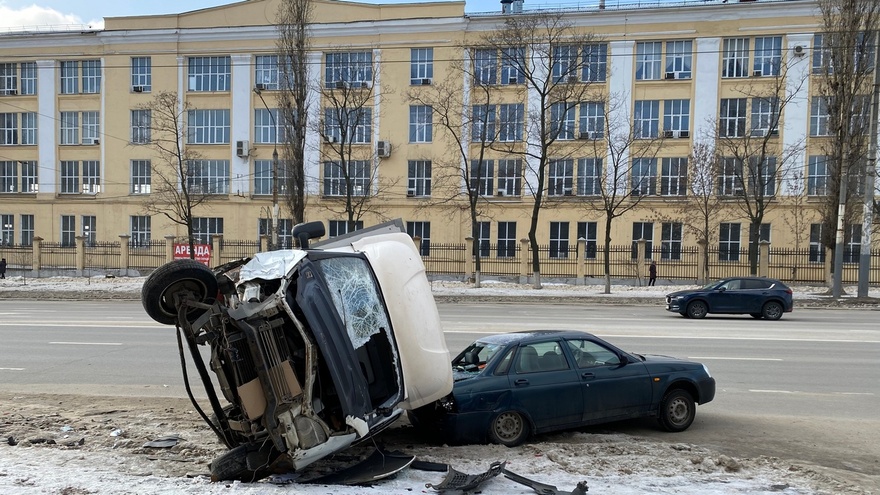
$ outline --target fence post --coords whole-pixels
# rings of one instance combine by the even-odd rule
[[[259,250],[260,252],[264,252],[268,251],[269,236],[267,235],[260,235],[259,238]]]
[[[212,250],[210,262],[212,266],[219,266],[221,263],[221,259],[222,235],[217,234],[212,236]]]
[[[636,271],[635,275],[637,279],[639,286],[641,286],[644,273],[647,273],[647,265],[645,264],[646,244],[646,240],[643,238],[637,240],[637,253],[635,263]]]
[[[824,281],[827,286],[831,286],[832,282],[832,269],[833,251],[829,248],[825,248]]]
[[[529,241],[526,237],[520,240],[521,249],[520,250],[520,277],[519,284],[529,284]]]
[[[43,238],[38,236],[33,238],[32,249],[32,270],[39,275],[42,266],[41,251],[41,246]]]
[[[582,237],[577,239],[576,256],[576,276],[575,285],[585,285],[586,258],[585,260],[586,239]]]
[[[464,276],[466,281],[470,282],[475,281],[474,274],[474,238],[469,236],[465,238],[465,262],[464,267],[465,271]]]
[[[81,276],[85,269],[85,240],[88,239],[84,236],[75,236],[76,253],[75,254],[76,258],[75,260],[76,276]]]
[[[174,260],[174,247],[176,236],[172,235],[166,235],[164,237],[166,241],[166,263]]]
[[[700,239],[697,243],[698,248],[697,251],[697,281],[698,285],[704,285],[708,283],[708,269],[706,259],[708,244],[706,240]]]
[[[769,252],[770,242],[765,240],[759,242],[759,260],[758,275],[761,277],[769,277]]]
[[[130,246],[129,242],[131,237],[130,235],[120,235],[120,269],[127,277],[128,273],[130,254]]]

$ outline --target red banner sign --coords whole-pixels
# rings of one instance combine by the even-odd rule
[[[211,246],[207,244],[195,244],[194,246],[195,254],[194,259],[210,267],[211,259]],[[174,259],[185,259],[190,258],[190,248],[189,244],[179,244],[176,243],[173,245],[174,249]]]

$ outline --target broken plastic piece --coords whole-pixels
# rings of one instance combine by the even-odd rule
[[[445,472],[449,469],[449,465],[445,463],[440,463],[427,461],[423,461],[416,459],[409,467],[416,470],[438,472]]]
[[[319,484],[358,485],[368,484],[397,473],[407,467],[415,460],[415,456],[389,452],[377,448],[370,456],[359,463],[335,473],[310,480],[306,483]]]
[[[574,490],[570,491],[560,491],[555,486],[546,484],[531,480],[510,471],[502,469],[504,476],[516,482],[532,488],[540,495],[585,495],[588,491],[587,481],[583,481],[579,482]]]
[[[495,477],[503,471],[506,461],[500,462],[495,460],[486,472],[480,474],[474,475],[467,474],[456,470],[450,466],[447,472],[446,478],[440,483],[435,485],[430,483],[424,485],[428,488],[432,488],[437,491],[458,490],[464,491],[473,490],[482,483],[490,479]]]
[[[170,435],[168,436],[162,437],[155,440],[149,441],[143,444],[143,447],[162,448],[169,448],[175,446],[182,439],[176,435]]]

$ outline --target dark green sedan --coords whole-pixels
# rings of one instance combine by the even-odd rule
[[[669,431],[684,431],[695,419],[696,404],[705,404],[715,397],[715,381],[704,364],[669,357],[628,353],[589,333],[574,331],[539,330],[487,336],[472,343],[452,361],[454,386],[451,394],[435,402],[410,412],[410,420],[419,429],[441,435],[443,441],[453,443],[484,443],[488,441],[509,446],[521,444],[532,434],[639,417],[656,417],[663,428]]]

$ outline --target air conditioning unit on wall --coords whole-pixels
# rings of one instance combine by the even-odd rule
[[[239,157],[244,158],[249,155],[249,141],[245,140],[236,141],[236,155]]]
[[[389,157],[391,153],[392,148],[390,142],[386,141],[377,141],[377,155],[382,158]]]

